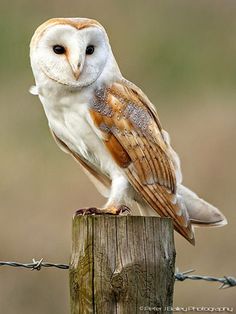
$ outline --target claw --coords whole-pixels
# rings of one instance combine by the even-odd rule
[[[122,205],[118,207],[117,211],[116,215],[117,213],[117,215],[126,213],[128,216],[129,214],[130,216],[131,212],[130,208],[124,205]]]

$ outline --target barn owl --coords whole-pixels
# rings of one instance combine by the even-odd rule
[[[155,107],[141,90],[122,76],[113,54],[106,31],[101,24],[94,20],[83,18],[55,18],[48,21],[38,27],[32,38],[30,46],[30,54],[31,64],[36,84],[31,89],[32,94],[38,95],[44,109],[52,135],[61,149],[75,158],[103,196],[107,197],[107,202],[103,208],[97,209],[92,208],[85,210],[85,214],[121,214],[129,207],[132,215],[172,217],[175,230],[187,239],[190,243],[194,244],[194,226],[222,226],[227,223],[226,219],[218,209],[200,198],[194,193],[183,185],[179,158],[171,146],[169,135],[162,127]]]

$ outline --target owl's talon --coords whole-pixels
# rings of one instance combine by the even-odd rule
[[[118,207],[118,210],[117,215],[122,214],[130,215],[131,213],[131,209],[125,205],[122,205]]]

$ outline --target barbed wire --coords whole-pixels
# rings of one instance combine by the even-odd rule
[[[39,260],[37,260],[33,259],[31,263],[22,263],[9,261],[9,262],[0,261],[0,266],[4,266],[17,267],[25,268],[33,270],[41,270],[41,268],[50,268],[52,267],[60,269],[69,269],[69,265],[65,264],[57,264],[53,263],[43,262],[43,258]]]
[[[195,271],[196,270],[187,270],[189,271],[181,272],[176,272],[175,275],[175,280],[177,281],[194,280],[202,280],[212,282],[217,282],[221,283],[221,286],[218,288],[223,289],[228,288],[236,286],[236,278],[231,276],[225,276],[221,278],[209,276],[197,275],[189,275],[189,273],[191,273]]]
[[[175,275],[175,280],[178,281],[182,282],[186,280],[202,280],[212,282],[217,282],[221,283],[220,289],[230,288],[231,287],[235,287],[236,285],[236,278],[231,276],[225,276],[220,278],[216,277],[199,275],[188,275],[191,273],[195,271],[196,270],[190,270],[183,272],[179,272],[178,269]],[[33,259],[31,263],[23,263],[8,261],[9,262],[1,261],[0,262],[0,266],[5,266],[27,268],[27,269],[36,270],[40,271],[43,268],[55,268],[67,270],[69,269],[69,265],[65,264],[59,264],[53,263],[43,262],[43,258],[39,259],[41,260],[37,260]]]

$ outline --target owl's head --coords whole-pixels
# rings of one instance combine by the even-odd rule
[[[113,56],[107,35],[101,24],[94,20],[82,18],[57,18],[50,20],[39,26],[32,38],[30,46],[30,52],[31,64],[36,80],[41,74],[45,75],[50,79],[58,83],[72,87],[81,87],[88,86],[95,82],[101,75],[109,64],[110,68],[108,72],[117,66]]]

